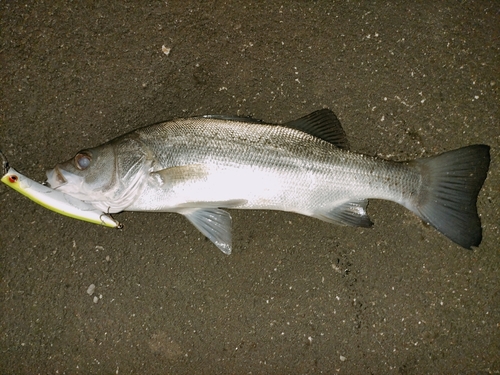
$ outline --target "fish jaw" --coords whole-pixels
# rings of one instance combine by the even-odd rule
[[[47,180],[45,181],[45,185],[46,185],[54,189],[56,189],[63,185],[67,183],[67,181],[64,177],[57,165],[56,167],[55,167],[51,170],[46,171]]]
[[[48,170],[46,173],[47,178],[46,185],[53,189],[56,189],[74,197],[78,199],[84,200],[88,200],[88,195],[85,189],[85,183],[84,178],[68,171],[60,167],[60,165],[56,165],[52,170]]]
[[[140,194],[142,190],[140,182],[140,173],[138,173],[131,183],[123,189],[115,188],[109,188],[95,189],[87,183],[84,176],[70,172],[68,167],[64,165],[58,165],[53,169],[46,172],[47,178],[46,184],[56,190],[83,201],[102,211],[109,213],[117,213],[126,209]]]

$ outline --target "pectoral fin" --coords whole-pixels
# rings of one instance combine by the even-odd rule
[[[352,226],[367,227],[371,227],[373,224],[368,216],[366,212],[367,200],[359,200],[347,202],[326,212],[321,212],[313,216],[324,221],[331,222],[336,224]]]
[[[178,212],[183,215],[204,235],[209,239],[225,254],[231,254],[232,248],[232,241],[231,226],[232,220],[230,214],[227,212],[218,208],[187,208]]]
[[[172,167],[161,170],[156,171],[151,173],[151,177],[157,182],[159,186],[166,186],[178,183],[181,183],[194,180],[199,180],[207,177],[209,172],[208,173],[207,167],[202,164],[192,164],[188,165]]]

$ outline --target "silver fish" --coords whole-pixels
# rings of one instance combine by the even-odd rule
[[[177,212],[183,215],[224,253],[231,254],[231,217],[223,208],[280,210],[298,213],[336,224],[366,227],[373,225],[366,212],[368,198],[389,200],[403,205],[460,246],[468,249],[481,243],[482,231],[476,207],[476,199],[486,177],[490,162],[489,145],[473,145],[432,157],[406,162],[395,162],[367,156],[349,151],[346,136],[335,114],[326,108],[280,126],[246,118],[219,116],[205,116],[172,120],[138,129],[95,148],[82,150],[73,158],[46,172],[50,186],[91,204],[104,212],[137,211]]]

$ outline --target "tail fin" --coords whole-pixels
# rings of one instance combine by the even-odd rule
[[[487,175],[490,161],[489,146],[485,145],[472,145],[428,158],[416,160],[411,163],[421,171],[422,177],[422,187],[419,195],[409,208],[425,221],[434,227],[454,242],[463,247],[469,249],[473,246],[478,246],[482,239],[482,231],[480,219],[477,213],[476,202],[478,194]]]

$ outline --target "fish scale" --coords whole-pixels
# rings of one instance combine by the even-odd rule
[[[257,127],[253,124],[214,120],[207,123],[203,118],[176,120],[176,127],[168,123],[158,128],[147,128],[137,131],[144,144],[153,144],[152,151],[156,158],[155,169],[163,169],[182,164],[209,164],[224,168],[251,166],[247,172],[268,170],[275,174],[277,169],[288,189],[285,193],[308,192],[313,196],[318,195],[328,199],[327,204],[346,200],[348,196],[356,199],[375,198],[395,200],[402,203],[409,195],[403,193],[418,180],[418,174],[403,164],[386,161],[381,166],[381,160],[343,151],[331,144],[309,135],[289,128],[269,125]],[[164,143],[157,141],[165,137],[171,139],[169,143],[175,141],[166,153]],[[318,186],[311,186],[311,179],[323,182]],[[271,208],[247,205],[239,208]],[[321,195],[316,190],[319,186],[321,190]],[[402,189],[395,189],[398,184]],[[274,187],[267,185],[267,190]],[[234,186],[235,190],[242,186]],[[214,197],[213,201],[221,201]],[[230,180],[224,183],[232,184]]]
[[[290,210],[289,207],[295,207],[292,211],[312,215],[314,209],[336,205],[350,199],[378,198],[403,200],[403,193],[395,188],[387,181],[397,179],[401,187],[415,175],[412,170],[401,164],[386,162],[383,169],[380,165],[380,161],[363,155],[347,153],[329,143],[293,129],[269,125],[257,126],[253,124],[214,120],[208,123],[202,119],[188,119],[176,122],[176,126],[162,125],[157,128],[148,128],[138,131],[139,137],[144,144],[153,144],[152,151],[156,158],[155,169],[164,169],[179,165],[202,164],[221,170],[220,179],[212,179],[211,184],[204,180],[193,186],[193,196],[185,200],[197,201],[200,197],[198,191],[202,189],[209,190],[220,188],[221,183],[229,185],[234,195],[229,197],[212,193],[211,201],[223,202],[225,198],[229,200],[244,199],[249,202],[237,208]],[[260,193],[254,185],[251,190],[261,199],[249,199],[250,192],[244,192],[252,179],[260,188]],[[249,177],[239,181],[233,178],[244,165]],[[169,139],[173,144],[166,153],[162,143],[157,140],[163,138]],[[270,183],[265,181],[269,178],[267,171],[274,176]],[[372,171],[377,170],[377,174],[366,174],[370,167]],[[275,202],[268,205],[259,202]],[[278,140],[269,148],[274,139]],[[133,207],[136,211],[140,204]],[[304,193],[309,198],[304,200]],[[165,196],[165,203],[170,200]],[[279,199],[285,196],[289,199]]]

